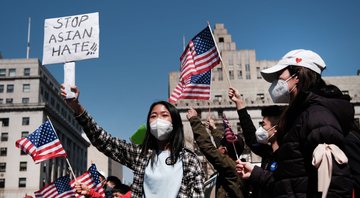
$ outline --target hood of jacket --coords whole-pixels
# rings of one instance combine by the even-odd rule
[[[325,107],[336,117],[340,124],[342,128],[344,133],[348,133],[350,129],[354,119],[354,106],[350,102],[351,98],[347,95],[343,95],[343,94],[336,86],[332,85],[328,85],[315,92],[310,92],[307,98],[307,102],[305,103],[312,104],[317,104]]]

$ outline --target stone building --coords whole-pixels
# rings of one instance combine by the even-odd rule
[[[25,137],[34,131],[49,118],[50,119],[67,154],[69,162],[76,176],[79,176],[87,170],[91,161],[108,174],[115,175],[122,178],[122,168],[119,168],[120,165],[113,162],[104,155],[101,157],[96,156],[94,148],[87,149],[90,144],[81,136],[82,130],[75,119],[72,112],[68,107],[60,95],[60,85],[49,71],[42,65],[38,59],[0,59],[0,131],[1,135],[0,144],[0,197],[22,197],[26,194],[33,195],[33,193],[56,179],[69,173],[69,165],[64,158],[56,158],[44,161],[36,165],[31,157],[15,147],[16,140]]]

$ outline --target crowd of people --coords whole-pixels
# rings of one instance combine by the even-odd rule
[[[204,124],[194,108],[188,110],[187,117],[190,123],[195,140],[201,151],[215,169],[218,175],[216,183],[216,197],[358,197],[359,181],[359,170],[351,164],[359,164],[359,156],[352,152],[354,147],[359,147],[359,142],[351,138],[346,142],[348,133],[358,137],[359,129],[354,123],[354,109],[349,96],[343,94],[336,86],[326,84],[320,75],[326,66],[322,58],[313,51],[300,49],[288,52],[276,65],[261,71],[262,77],[270,83],[269,93],[274,103],[282,103],[262,108],[262,120],[260,128],[254,125],[239,91],[231,86],[228,91],[229,99],[235,103],[244,139],[239,134],[216,130],[213,119],[209,118]],[[76,97],[64,100],[73,110],[77,120],[93,145],[107,156],[131,169],[135,175],[131,187],[125,187],[120,183],[107,179],[106,187],[112,188],[112,197],[126,193],[132,197],[204,197],[204,187],[205,175],[197,155],[185,147],[183,124],[178,110],[171,104],[165,101],[159,101],[152,104],[147,114],[146,134],[143,143],[138,145],[113,136],[98,125],[94,119],[79,102],[79,88],[71,87]],[[244,149],[245,144],[256,154],[262,157],[261,166],[256,166],[238,158]],[[96,195],[87,195],[90,191],[77,184],[77,192],[88,197],[96,197]],[[61,90],[64,97],[68,94],[62,85]]]

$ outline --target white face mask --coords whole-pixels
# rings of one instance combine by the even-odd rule
[[[272,82],[271,86],[269,88],[269,93],[274,103],[288,103],[290,99],[290,92],[288,87],[288,83],[287,82],[296,74],[294,74],[286,80],[279,79]],[[293,89],[296,87],[294,86],[292,89]]]
[[[256,133],[256,136],[257,142],[263,144],[267,144],[268,142],[268,133],[263,127],[259,127],[256,131],[255,135]]]
[[[256,131],[255,135],[256,135],[257,142],[261,144],[269,144],[269,139],[273,137],[275,133],[273,133],[269,138],[269,132],[267,132],[276,127],[276,125],[272,127],[268,130],[266,130],[262,127],[259,127]]]
[[[166,120],[165,120],[158,118],[157,119],[150,123],[150,130],[151,134],[155,136],[155,138],[156,138],[161,141],[167,139],[170,133],[173,129],[173,127],[172,123]]]

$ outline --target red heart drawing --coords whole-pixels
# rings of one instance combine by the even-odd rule
[[[296,63],[298,63],[302,61],[302,59],[301,58],[297,58],[295,59]]]

